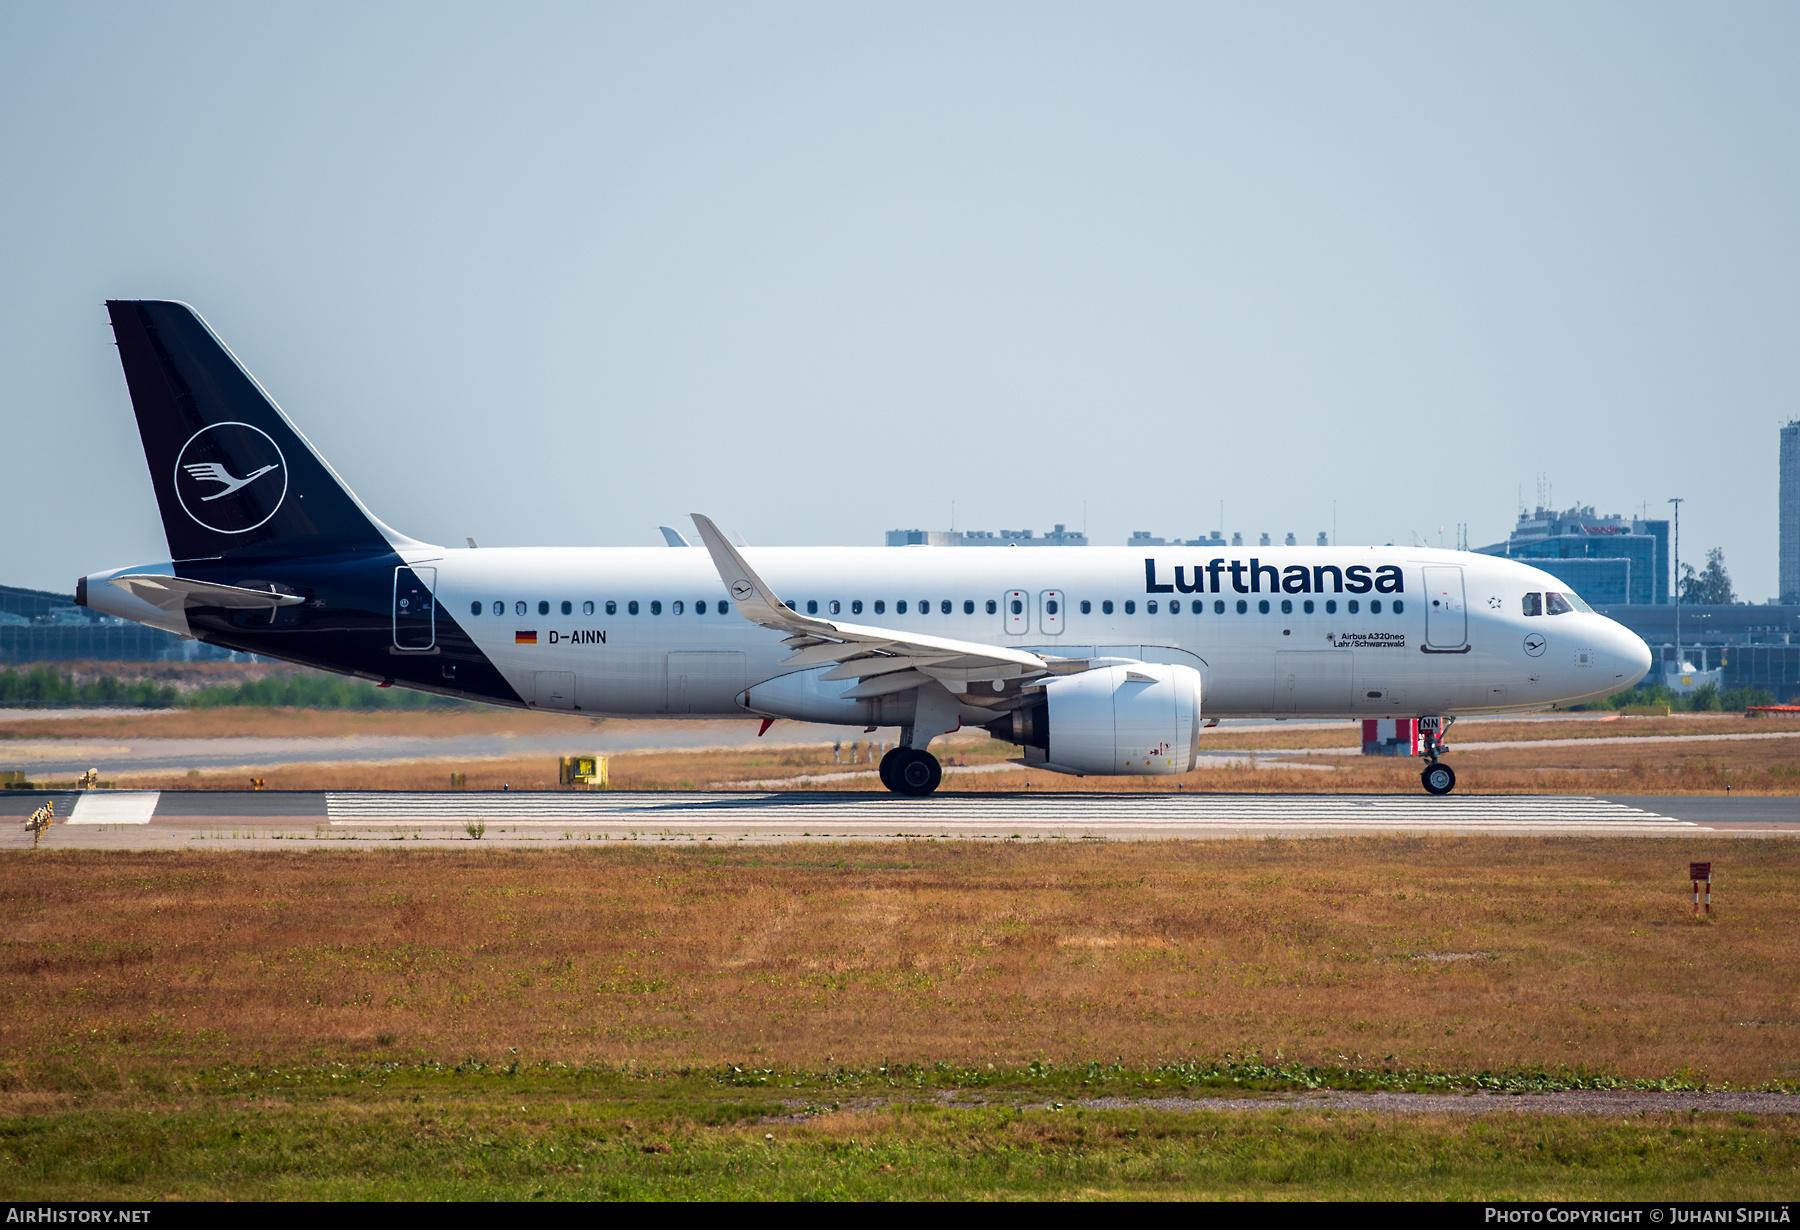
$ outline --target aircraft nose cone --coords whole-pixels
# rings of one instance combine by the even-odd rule
[[[1614,623],[1612,627],[1612,643],[1609,647],[1609,660],[1613,668],[1615,686],[1622,690],[1635,685],[1650,673],[1652,665],[1651,651],[1643,639],[1622,625]]]

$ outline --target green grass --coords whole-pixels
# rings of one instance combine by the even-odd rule
[[[97,1092],[0,1120],[0,1199],[523,1199],[1244,1198],[1749,1200],[1788,1198],[1800,1173],[1800,1125],[1794,1117],[1661,1114],[1620,1120],[1523,1114],[1390,1116],[1305,1110],[1167,1112],[1147,1107],[1101,1111],[1052,1100],[1016,1070],[999,1087],[960,1093],[986,1101],[946,1105],[925,1092],[904,1090],[747,1089],[714,1072],[644,1076],[603,1070],[331,1067],[295,1072],[210,1072],[161,1087]]]

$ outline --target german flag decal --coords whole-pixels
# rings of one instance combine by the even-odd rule
[[[538,633],[534,630],[532,631],[515,631],[515,644],[522,645],[536,645],[538,642]]]

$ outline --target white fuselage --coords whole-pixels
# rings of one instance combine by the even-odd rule
[[[801,612],[1065,657],[1103,656],[1191,666],[1201,672],[1206,716],[1402,716],[1547,709],[1608,696],[1635,684],[1650,669],[1649,651],[1631,631],[1597,614],[1525,615],[1525,594],[1567,591],[1561,581],[1515,560],[1427,548],[1256,547],[1252,548],[757,548],[744,555],[783,598]],[[698,549],[488,549],[403,551],[403,555],[435,587],[439,610],[463,628],[529,705],[599,714],[741,716],[751,712],[820,721],[861,719],[833,699],[848,686],[785,668],[782,636],[719,607],[728,597],[708,552]]]

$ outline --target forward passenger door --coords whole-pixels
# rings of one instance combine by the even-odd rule
[[[1468,647],[1466,610],[1463,569],[1459,566],[1438,566],[1423,567],[1426,607],[1426,651],[1459,652]]]

